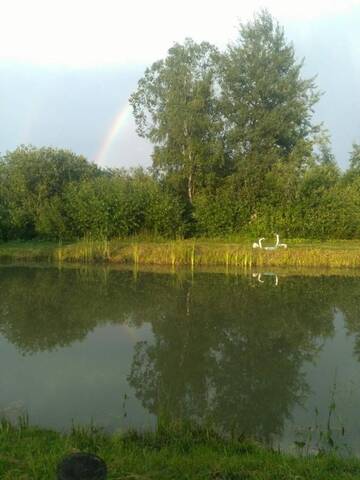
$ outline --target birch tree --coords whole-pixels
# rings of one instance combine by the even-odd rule
[[[224,159],[222,145],[222,124],[217,102],[217,50],[207,42],[198,44],[188,38],[183,45],[177,43],[170,49],[166,58],[154,63],[145,73],[138,83],[137,89],[130,99],[136,121],[138,134],[150,140],[154,144],[153,156],[153,165],[179,192],[180,190],[192,205],[197,189],[219,176],[224,166]]]

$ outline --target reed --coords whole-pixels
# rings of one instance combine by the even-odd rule
[[[86,256],[81,252],[84,248],[83,243],[67,246],[62,255],[63,261],[85,261],[89,262],[101,260],[113,263],[127,263],[151,265],[190,266],[192,270],[198,266],[223,265],[229,267],[253,268],[258,267],[285,267],[360,268],[360,248],[356,249],[345,247],[341,248],[301,246],[296,246],[285,250],[279,249],[275,251],[253,250],[247,245],[211,243],[187,241],[165,242],[156,243],[150,242],[129,245],[125,242],[112,241],[107,248],[105,256],[102,252],[102,242],[92,242],[91,247],[85,248]]]
[[[206,240],[147,241],[123,240],[119,239],[109,240],[96,240],[89,238],[73,243],[65,244],[33,242],[0,244],[0,258],[5,259],[26,261],[31,260],[53,260],[59,263],[91,263],[104,262],[114,264],[149,265],[166,265],[175,268],[183,266],[188,266],[193,270],[201,266],[223,266],[227,268],[240,268],[244,269],[272,267],[284,267],[305,268],[309,267],[328,268],[360,268],[360,243],[355,241],[348,241],[322,244],[318,243],[299,243],[288,240],[290,247],[286,249],[278,249],[274,251],[253,250],[249,242],[235,243],[217,242]]]
[[[5,260],[13,261],[14,260],[24,261],[43,260],[52,260],[54,257],[54,253],[58,245],[57,243],[37,241],[29,241],[25,242],[17,241],[11,242],[0,242],[0,259]]]
[[[140,261],[139,249],[138,244],[134,244],[132,245],[133,253],[133,262],[135,266],[139,265]]]

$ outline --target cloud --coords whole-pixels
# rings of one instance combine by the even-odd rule
[[[293,20],[307,20],[324,16],[348,12],[360,5],[360,0],[305,0],[298,2],[279,0],[249,0],[245,1],[231,0],[185,0],[174,2],[166,0],[132,0],[127,2],[118,0],[3,0],[1,4],[2,27],[0,31],[0,60],[27,62],[44,65],[59,65],[76,68],[94,66],[139,64],[148,63],[164,55],[174,41],[181,41],[187,36],[191,36],[198,40],[208,40],[222,46],[235,37],[238,20],[248,20],[255,11],[263,7],[268,8],[280,21]]]

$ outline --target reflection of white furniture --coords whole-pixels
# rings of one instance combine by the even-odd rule
[[[271,276],[275,277],[275,286],[278,286],[279,281],[278,280],[278,275],[274,273],[270,272],[260,273],[255,273],[255,272],[251,275],[255,278],[257,278],[257,279],[260,283],[264,283],[264,280],[262,280],[262,275],[267,276]]]

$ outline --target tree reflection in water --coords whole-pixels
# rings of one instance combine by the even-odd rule
[[[6,266],[0,270],[0,333],[25,354],[57,348],[82,339],[97,326],[108,323],[140,326],[145,322],[152,325],[153,342],[140,341],[136,344],[128,380],[146,409],[153,414],[174,418],[209,421],[225,432],[236,431],[270,440],[273,435],[281,434],[285,420],[289,418],[295,406],[305,399],[309,390],[302,369],[305,361],[314,361],[325,339],[333,334],[334,310],[339,309],[345,314],[348,331],[357,337],[356,352],[360,360],[360,279],[355,277],[283,277],[276,287],[271,281],[263,284],[250,276],[198,273],[193,276],[149,273],[139,273],[135,278],[131,272],[102,269],[11,268]]]

